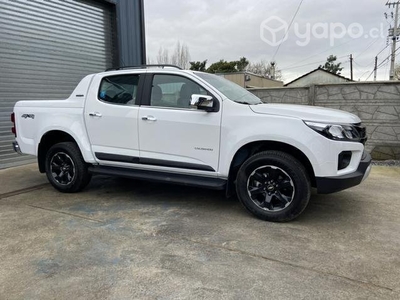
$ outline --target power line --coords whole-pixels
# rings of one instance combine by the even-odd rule
[[[285,68],[288,68],[292,66],[296,65],[300,63],[308,60],[328,51],[332,51],[331,50],[342,46],[349,43],[350,42],[354,41],[354,39],[351,39],[347,41],[334,47],[330,47],[325,50],[321,51],[321,52],[314,54],[304,59],[292,64],[289,65]]]
[[[377,56],[381,53],[387,48],[390,46],[388,45],[387,45],[375,56]]]
[[[384,72],[386,79],[388,74],[389,68],[389,61],[387,61],[387,63],[383,66],[385,66],[385,70]]]
[[[358,68],[356,67],[358,66],[362,68],[365,68],[363,67],[365,66],[362,66],[355,61],[353,57],[354,68],[358,73],[362,73],[362,71]],[[365,67],[369,67],[369,66],[370,65],[366,66]],[[368,70],[366,73],[369,72]]]
[[[323,60],[305,64],[300,65],[296,66],[297,64],[307,60],[318,55],[331,50],[335,48],[337,48],[350,42],[354,40],[349,40],[332,48],[331,47],[325,50],[313,55],[306,58],[293,64],[288,65],[288,66],[281,69],[281,71],[282,71],[299,68],[315,64],[317,64],[325,62],[327,60]],[[365,49],[359,54],[356,56],[358,57],[365,52],[375,44],[378,40],[379,39],[375,39],[373,42],[368,45],[366,49]],[[366,68],[370,67],[373,62],[365,66],[360,65],[360,64],[355,61],[354,56],[353,58],[353,62],[359,66],[359,67]],[[383,52],[383,51],[389,47],[389,45],[385,45],[385,47],[378,52],[377,56]],[[365,74],[369,72],[367,71],[363,74],[359,77],[359,81]],[[340,58],[348,57],[348,55],[343,56],[336,58],[338,59],[342,59]],[[347,60],[345,63],[349,62]],[[356,70],[360,72],[358,69]]]
[[[369,72],[370,71],[368,71],[364,72],[359,78],[358,81],[360,81],[363,76]]]
[[[366,79],[365,81],[369,81],[368,80],[374,72],[376,70],[374,69],[369,75]],[[377,69],[378,69],[378,68],[377,67]]]
[[[386,67],[385,70],[385,77],[389,66],[389,62],[391,61],[387,60],[381,67],[382,69],[382,67]]]
[[[288,69],[292,68],[291,67],[308,60],[326,52],[330,51],[336,48],[338,48],[351,42],[355,41],[355,39],[350,39],[345,42],[333,47],[330,47],[322,51],[309,56],[306,58],[291,64],[290,64],[282,69],[280,70]],[[370,48],[380,39],[378,38],[376,38],[373,42],[368,45],[366,49],[365,49],[359,54],[355,57],[353,59],[357,58],[367,51]],[[386,45],[377,55],[378,55],[386,49],[390,45]],[[370,65],[369,63],[368,67]]]
[[[366,65],[361,65],[354,60],[356,59],[353,59],[353,62],[358,66],[362,68],[368,68],[373,64],[375,63],[373,62]]]
[[[379,51],[375,57],[376,57],[380,54],[386,49],[390,46],[388,45],[387,45],[380,51]],[[374,68],[365,81],[367,81],[372,75],[375,71],[375,66]],[[368,74],[368,71],[361,75],[362,76],[358,79],[361,79],[367,72]],[[387,58],[382,61],[383,62],[389,58],[390,56],[390,54]],[[377,69],[381,66],[379,64],[376,69]],[[369,65],[365,66],[367,67],[371,65],[370,63]],[[397,51],[399,48],[396,50]]]
[[[282,71],[285,70],[294,69],[310,65],[322,63],[327,61],[325,60],[327,59],[315,62],[309,63],[303,65],[291,67],[279,69]],[[339,57],[336,59],[342,59],[340,58],[348,57],[348,55],[346,55],[344,56]]]
[[[348,43],[355,40],[349,40],[345,42],[334,47],[331,47],[327,49],[316,54],[310,56],[293,64],[291,64],[286,67],[281,69],[281,71],[284,70],[288,70],[302,67],[314,64],[325,62],[326,60],[310,63],[305,64],[297,66],[296,65],[309,59],[319,55],[323,53],[339,47]],[[358,57],[367,50],[374,44],[379,40],[375,39],[362,53],[356,56]],[[365,66],[363,66],[357,63],[353,57],[353,62],[359,66],[359,67],[366,68],[370,67],[373,62]],[[383,49],[380,50],[376,56],[377,56],[390,46],[386,45]],[[360,80],[365,74],[369,72],[370,71],[367,71],[361,75],[359,79]],[[340,58],[348,57],[347,55],[339,57],[336,59],[342,59]],[[347,63],[348,61],[344,62]]]
[[[301,0],[293,17],[283,37],[281,42],[278,46],[273,56],[271,61],[274,61],[277,54],[283,42],[295,19],[297,15],[304,0]]]
[[[347,41],[334,47],[330,47],[325,50],[309,56],[306,58],[296,62],[288,65],[288,66],[281,69],[282,70],[287,70],[309,65],[313,64],[313,63],[301,65],[299,66],[296,65],[303,62],[315,57],[321,54],[349,43],[350,42],[355,41],[355,39],[351,39]],[[376,38],[360,53],[355,57],[352,59],[357,58],[363,54],[375,44],[379,39],[380,38]],[[390,47],[388,43],[376,56],[377,56],[381,53],[388,47]],[[274,59],[275,58],[276,54],[279,49],[280,45],[279,46],[277,50],[274,55]],[[368,67],[372,64],[369,64],[365,67]],[[388,8],[386,12],[387,13],[390,9]],[[297,67],[292,68],[293,65]],[[357,64],[361,67],[363,67],[363,66]],[[360,78],[361,80],[361,77],[365,75],[363,74]],[[299,6],[300,6],[302,2],[301,2]],[[286,32],[285,35],[286,37]]]
[[[379,69],[381,66],[385,66],[388,62],[387,60],[393,55],[391,54],[388,56],[382,61],[381,62],[377,67],[376,69]],[[368,80],[374,72],[375,71],[375,67],[374,69],[370,74],[365,81],[369,81]],[[399,47],[393,52],[396,53],[400,48],[400,47]],[[385,61],[387,63],[384,65]]]
[[[365,49],[354,58],[357,58],[363,54],[373,45],[380,39],[378,38],[376,38],[373,42],[368,45],[366,49]]]
[[[393,55],[391,54],[385,58],[378,66],[378,68],[387,60]],[[399,46],[397,49],[395,49],[394,53],[396,53],[400,48]]]

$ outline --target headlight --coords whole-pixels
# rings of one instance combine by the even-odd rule
[[[352,125],[348,124],[332,124],[320,123],[305,121],[305,124],[317,132],[330,139],[337,140],[347,141],[360,142],[362,137],[360,135],[356,127]]]

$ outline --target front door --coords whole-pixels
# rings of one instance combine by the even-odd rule
[[[91,90],[88,94],[90,98],[87,100],[85,110],[85,118],[88,134],[94,155],[100,164],[110,164],[114,165],[137,162],[139,158],[138,133],[138,119],[139,107],[135,104],[139,95],[138,91],[140,76],[139,74],[125,74],[121,75],[94,78],[92,85],[95,90]]]
[[[140,107],[139,116],[139,128],[140,162],[149,165],[174,168],[183,172],[204,172],[216,175],[219,160],[221,109],[216,112],[207,112],[190,107],[190,99],[192,94],[210,94],[201,85],[184,76],[165,74],[153,74],[152,85],[147,87],[151,92],[149,103]]]

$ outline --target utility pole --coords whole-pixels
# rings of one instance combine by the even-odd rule
[[[396,47],[398,32],[398,22],[399,6],[399,2],[387,2],[386,5],[391,6],[395,7],[394,25],[393,29],[393,33],[389,32],[389,36],[392,36],[392,47],[391,58],[390,71],[390,75],[389,80],[394,80],[394,72],[396,57]]]
[[[353,57],[351,53],[350,56],[350,69],[351,77],[351,81],[353,81]]]
[[[378,58],[376,55],[375,59],[374,72],[374,81],[376,81],[377,77],[377,68]]]
[[[275,61],[271,61],[270,66],[270,73],[271,79],[275,79],[275,65],[276,65]]]

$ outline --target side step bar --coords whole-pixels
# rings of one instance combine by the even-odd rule
[[[225,189],[227,181],[223,179],[206,177],[191,175],[187,175],[163,172],[155,171],[132,169],[114,167],[100,166],[92,166],[88,168],[90,173],[97,174],[124,177],[128,178],[137,179],[143,179],[141,180],[160,182],[176,184],[190,186],[207,188],[217,190],[221,190]]]

